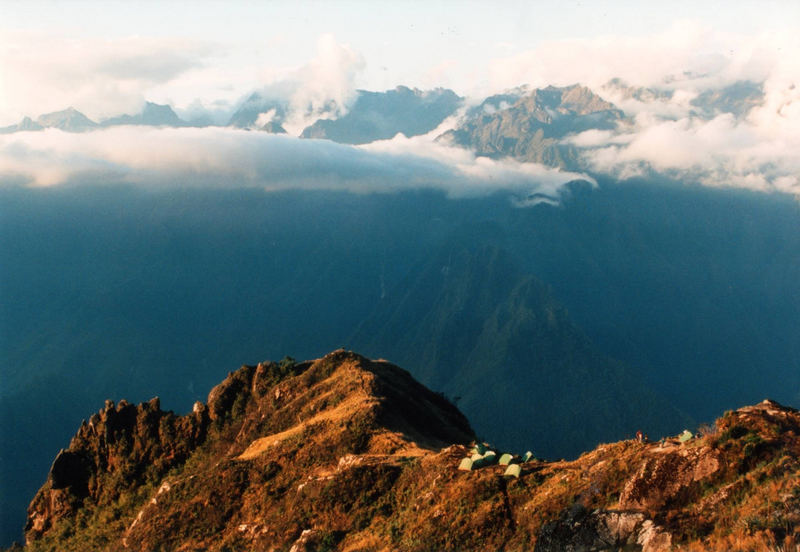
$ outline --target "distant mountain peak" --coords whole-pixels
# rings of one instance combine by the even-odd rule
[[[35,122],[44,128],[57,128],[69,132],[82,132],[94,129],[99,125],[74,108],[70,106],[66,109],[41,115]]]
[[[622,111],[587,87],[579,84],[564,87],[549,86],[532,90],[520,89],[488,98],[476,109],[471,109],[460,126],[440,136],[440,140],[472,149],[478,154],[493,157],[511,156],[521,161],[531,161],[570,170],[584,170],[576,147],[562,143],[562,138],[590,129],[611,130],[626,117]]]
[[[170,105],[158,104],[148,101],[144,105],[141,112],[136,115],[130,115],[126,114],[108,119],[102,122],[102,126],[107,127],[111,126],[124,125],[158,126],[177,127],[187,126],[187,123],[178,117]]]
[[[399,86],[381,93],[359,90],[355,101],[346,114],[336,119],[320,119],[303,130],[301,138],[322,138],[349,144],[362,144],[377,140],[390,139],[400,133],[408,137],[424,134],[434,129],[447,117],[453,114],[462,103],[462,99],[452,90],[440,88],[429,90],[412,89],[406,86]]]

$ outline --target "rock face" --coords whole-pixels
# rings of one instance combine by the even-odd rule
[[[457,469],[475,437],[466,419],[448,400],[417,383],[407,372],[385,361],[373,361],[341,349],[314,361],[297,363],[289,359],[240,368],[211,390],[206,404],[196,403],[190,414],[179,416],[161,410],[157,399],[138,405],[108,403],[81,426],[68,448],[57,455],[47,481],[31,503],[26,534],[29,550],[463,550],[470,549],[559,551],[630,550],[657,552],[675,549],[764,549],[769,545],[794,546],[800,534],[800,412],[769,401],[726,414],[701,437],[682,443],[672,438],[657,444],[629,441],[603,445],[571,462],[547,462],[534,459],[521,463],[519,477],[504,477],[505,467],[485,461],[480,468],[465,471]]]
[[[35,540],[50,530],[55,522],[63,518],[73,516],[86,503],[103,503],[117,498],[129,490],[166,474],[171,468],[184,462],[195,448],[204,441],[209,421],[205,409],[188,416],[178,417],[170,412],[161,412],[158,397],[134,407],[123,400],[116,407],[112,401],[106,401],[105,407],[84,422],[67,450],[61,450],[54,461],[47,481],[31,503],[26,529],[26,539]]]
[[[681,491],[696,483],[711,478],[721,467],[719,459],[721,453],[709,447],[690,449],[681,449],[675,452],[645,459],[634,476],[626,484],[620,496],[620,507],[628,509],[637,509],[657,511],[676,498]]]
[[[568,87],[549,87],[536,90],[513,101],[514,94],[490,97],[469,115],[461,126],[442,135],[440,140],[473,149],[477,154],[492,157],[510,156],[522,161],[535,162],[557,167],[572,169],[581,169],[576,147],[561,142],[563,138],[589,129],[612,130],[624,117],[623,112],[585,87],[576,84]]]
[[[601,550],[639,550],[643,552],[666,552],[671,550],[671,535],[662,528],[657,526],[643,514],[638,512],[588,510],[580,504],[576,505],[555,521],[545,524],[536,542],[535,552],[562,552],[566,550],[574,552],[587,552]]]

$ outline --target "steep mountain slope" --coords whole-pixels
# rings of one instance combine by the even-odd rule
[[[536,90],[519,98],[510,105],[505,104],[515,96],[503,97],[490,97],[457,128],[447,132],[439,138],[443,141],[472,149],[478,154],[493,157],[511,156],[521,161],[530,161],[563,168],[581,169],[576,149],[572,146],[561,143],[561,138],[589,129],[612,130],[624,117],[623,112],[585,87],[576,84],[568,87],[549,87]]]
[[[312,363],[267,362],[234,371],[185,417],[161,411],[157,399],[138,405],[108,403],[87,421],[53,463],[48,480],[31,503],[26,533],[28,550],[332,550],[613,550],[761,550],[779,544],[790,550],[800,537],[800,412],[769,401],[728,413],[702,438],[666,440],[659,444],[628,441],[604,445],[572,462],[510,459],[519,466],[518,476],[502,476],[507,468],[485,454],[484,467],[458,470],[473,435],[465,418],[450,403],[416,383],[408,373],[384,361],[370,361],[354,353],[336,351]]]
[[[502,446],[519,449],[546,443],[546,450],[573,457],[592,444],[632,434],[638,427],[656,436],[676,431],[690,421],[648,388],[636,371],[600,354],[573,322],[545,285],[516,266],[508,253],[490,242],[481,245],[479,235],[487,239],[492,228],[477,230],[467,240],[454,242],[416,268],[367,319],[351,341],[368,354],[380,354],[410,368],[423,383],[459,399],[458,404],[475,423],[480,435],[491,435],[492,440]]]
[[[450,89],[437,89],[426,91],[399,86],[395,89],[381,92],[358,91],[357,99],[346,114],[336,119],[321,119],[303,130],[301,138],[321,138],[349,144],[363,144],[378,140],[389,139],[400,133],[409,137],[424,134],[433,130],[447,117],[453,114],[460,105],[463,100]]]
[[[600,179],[601,190],[574,189],[564,198],[562,207],[514,211],[508,220],[507,245],[524,268],[552,286],[555,295],[569,310],[573,320],[606,354],[638,368],[652,388],[698,420],[710,420],[715,413],[770,396],[792,405],[800,405],[800,341],[793,336],[800,335],[800,287],[792,283],[800,280],[800,204],[788,198],[733,191],[723,192],[662,181],[615,183]],[[782,384],[770,390],[753,386],[781,380]]]

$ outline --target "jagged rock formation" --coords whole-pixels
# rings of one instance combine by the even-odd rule
[[[676,438],[657,443],[626,441],[602,446],[572,462],[527,461],[519,478],[504,478],[504,466],[490,465],[469,472],[456,469],[474,437],[467,421],[449,401],[418,384],[401,368],[340,350],[312,362],[267,362],[238,369],[210,392],[207,404],[197,403],[191,413],[181,417],[160,410],[157,399],[137,406],[109,403],[82,426],[68,448],[57,455],[48,480],[31,503],[26,537],[29,550],[468,550],[639,550],[653,552],[680,549],[754,550],[777,544],[793,549],[800,535],[800,412],[769,401],[728,413],[701,437],[682,443]]]
[[[104,408],[84,422],[66,450],[61,450],[53,462],[48,480],[31,505],[26,531],[29,539],[35,539],[51,530],[54,520],[74,516],[86,501],[98,504],[108,503],[127,491],[166,474],[170,469],[183,463],[189,455],[205,438],[209,417],[204,406],[198,404],[191,415],[180,417],[161,411],[158,397],[134,407],[123,400],[116,407],[112,401],[106,401]]]
[[[478,154],[493,157],[511,156],[521,161],[535,162],[557,167],[572,169],[582,169],[576,147],[562,142],[563,137],[590,129],[611,130],[624,118],[624,113],[585,87],[577,84],[566,87],[549,87],[535,90],[529,94],[518,98],[509,105],[517,93],[490,97],[468,116],[465,122],[454,130],[448,131],[439,138],[443,141],[472,149]]]

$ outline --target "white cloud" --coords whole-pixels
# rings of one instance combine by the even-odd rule
[[[567,182],[579,179],[595,183],[592,178],[584,174],[562,171],[535,163],[523,163],[509,159],[498,160],[477,156],[472,152],[464,148],[454,147],[431,141],[431,134],[409,138],[399,134],[390,140],[378,141],[358,147],[365,151],[390,155],[403,159],[425,159],[442,164],[452,169],[457,180],[445,186],[453,196],[480,195],[500,189],[510,190],[524,194],[536,193],[556,196],[560,187]]]
[[[260,128],[265,126],[272,122],[276,118],[277,109],[273,108],[265,112],[259,114],[256,120],[256,127]]]
[[[722,33],[696,23],[682,22],[657,35],[547,41],[532,51],[498,59],[490,66],[491,93],[525,83],[538,86],[586,83],[630,115],[615,132],[591,130],[565,140],[584,149],[594,169],[625,177],[651,170],[688,175],[710,185],[732,185],[797,192],[800,167],[796,153],[800,147],[800,37],[791,34],[776,33],[747,36]],[[294,135],[319,118],[336,118],[346,113],[356,95],[356,84],[366,65],[362,54],[328,34],[317,40],[315,57],[306,63],[287,67],[224,67],[225,48],[200,41],[133,37],[125,39],[71,38],[51,34],[12,32],[0,33],[0,126],[17,122],[22,117],[74,106],[96,120],[106,116],[137,112],[144,100],[172,101],[170,94],[192,99],[176,106],[181,116],[188,118],[207,115],[217,123],[226,122],[243,90],[258,89],[267,99],[277,99],[290,108],[283,126]],[[121,143],[101,148],[92,137],[72,136],[76,150],[64,146],[65,137],[44,132],[36,136],[3,138],[3,170],[33,175],[37,183],[63,182],[62,175],[90,171],[104,174],[112,168],[126,178],[142,175],[149,168],[112,149],[130,147],[158,165],[159,156],[146,152],[130,135],[108,135]],[[407,156],[418,169],[426,161],[424,178],[432,178],[431,165],[468,179],[459,187],[447,185],[453,190],[492,188],[492,180],[523,183],[538,178],[543,182],[560,182],[563,173],[553,175],[539,167],[483,159],[433,143],[432,138],[455,124],[456,116],[427,137],[410,140],[400,137],[360,149],[316,146],[317,151],[375,164],[375,157]],[[701,93],[744,80],[763,83],[763,104],[737,118],[724,114],[699,119],[692,103]],[[256,176],[236,173],[245,181],[272,172],[247,157],[265,145],[257,138],[232,138],[223,133],[218,139],[231,145],[215,170],[219,173],[230,170],[225,163],[236,158]],[[634,86],[655,87],[665,94],[638,100],[624,90],[602,86],[616,76]],[[164,143],[165,154],[196,140],[200,151],[212,150],[203,135],[177,134],[175,149]],[[430,76],[445,78],[455,62],[432,60]],[[266,106],[257,123],[261,126],[278,115]],[[186,171],[188,161],[176,158],[171,161]],[[195,90],[212,93],[215,97],[192,97]],[[157,134],[148,138],[160,144],[166,135]],[[467,98],[466,107],[478,103],[481,98]],[[309,146],[291,146],[292,154],[303,149]],[[233,146],[245,148],[238,159]],[[169,167],[155,166],[154,174]]]
[[[454,196],[479,195],[498,190],[512,190],[523,196],[533,193],[556,195],[561,184],[584,176],[531,164],[477,158],[466,150],[433,144],[426,140],[401,137],[363,147],[354,147],[323,140],[306,140],[285,136],[223,128],[185,128],[114,127],[100,131],[72,135],[55,129],[0,136],[0,179],[11,183],[27,180],[32,185],[44,186],[85,182],[132,183],[147,187],[259,187],[267,189],[342,189],[364,193],[393,191],[412,188],[434,188],[444,190]]]
[[[183,117],[207,117],[218,123],[227,122],[243,92],[259,88],[264,96],[282,100],[290,106],[289,119],[283,124],[297,135],[307,125],[320,118],[334,118],[346,113],[356,94],[356,82],[365,65],[363,57],[348,45],[338,43],[331,34],[318,37],[315,57],[305,64],[285,67],[229,64],[228,54],[236,54],[236,48],[203,41],[173,38],[134,37],[110,39],[70,36],[38,32],[0,31],[0,65],[4,78],[0,79],[0,126],[15,124],[25,116],[36,118],[40,114],[74,107],[96,121],[125,113],[138,113],[146,100],[172,104]],[[264,63],[254,59],[251,63]]]
[[[800,160],[796,153],[800,148],[800,117],[797,111],[798,100],[786,105],[783,113],[765,106],[753,109],[747,118],[738,121],[732,114],[722,114],[708,121],[695,117],[676,120],[649,120],[646,126],[640,126],[619,136],[610,137],[606,143],[599,140],[590,145],[597,147],[587,154],[595,169],[621,176],[631,176],[646,166],[660,172],[673,173],[694,179],[711,186],[733,186],[765,191],[778,191],[800,195],[800,188],[796,175],[800,173]],[[584,132],[572,141],[581,142]]]
[[[494,59],[489,68],[490,83],[494,90],[514,87],[524,83],[537,87],[551,85],[568,85],[578,82],[597,89],[612,78],[617,77],[635,86],[660,86],[672,89],[699,89],[722,86],[744,79],[760,82],[768,76],[783,57],[797,51],[794,37],[787,34],[765,34],[754,36],[744,36],[720,32],[693,21],[679,21],[663,32],[654,35],[624,36],[609,35],[593,38],[546,41],[533,50],[507,57]]]
[[[580,83],[590,86],[629,115],[614,131],[591,130],[566,138],[565,142],[586,149],[585,155],[595,170],[625,177],[644,174],[652,170],[698,181],[710,186],[735,186],[767,191],[779,191],[800,194],[797,175],[800,171],[800,160],[796,154],[800,149],[800,38],[794,33],[767,33],[749,36],[724,33],[690,22],[680,22],[661,34],[637,37],[610,36],[592,39],[550,41],[530,52],[496,60],[491,72],[495,87],[512,87],[523,82],[538,86]],[[721,112],[709,115],[693,104],[706,91],[717,91],[743,81],[761,83],[764,95],[762,103],[739,115]],[[606,85],[611,77],[620,78],[632,86],[653,89],[638,98],[634,90]]]
[[[35,117],[43,113],[60,110],[71,105],[95,120],[123,113],[136,113],[147,98],[145,93],[153,87],[173,80],[191,69],[200,67],[212,48],[210,44],[192,40],[135,37],[113,40],[94,38],[75,39],[46,33],[0,31],[0,65],[4,74],[0,84],[0,125],[13,124],[26,115]]]
[[[285,101],[289,107],[288,116],[283,125],[290,134],[297,135],[307,126],[319,119],[336,118],[346,113],[356,96],[356,79],[366,66],[363,56],[346,44],[338,43],[332,34],[324,34],[318,38],[316,56],[305,65],[276,76],[258,92],[265,98]]]

